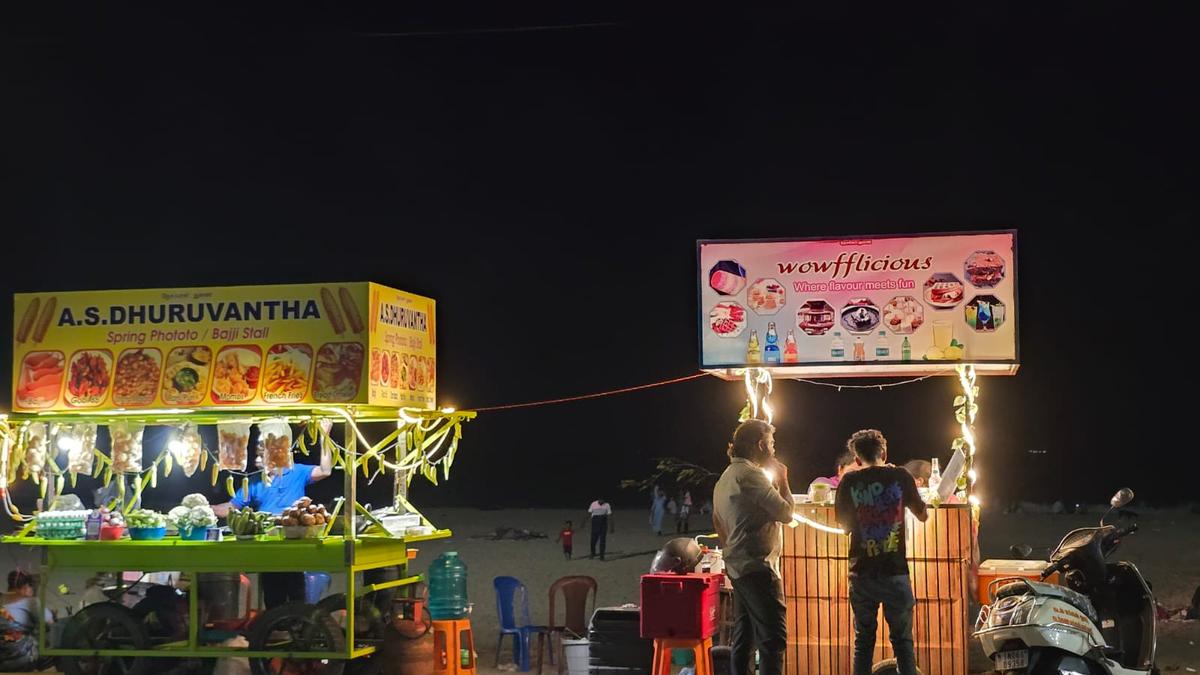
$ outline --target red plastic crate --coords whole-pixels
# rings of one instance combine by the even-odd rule
[[[642,638],[705,639],[718,632],[719,593],[723,575],[692,573],[687,575],[671,574],[648,574],[642,576],[640,588],[641,610],[640,630]]]

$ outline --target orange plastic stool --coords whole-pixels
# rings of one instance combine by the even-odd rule
[[[433,621],[432,626],[434,637],[434,675],[473,675],[476,671],[476,655],[470,621],[465,619],[455,620]]]
[[[695,664],[695,675],[714,675],[711,655],[712,643],[711,637],[702,639],[687,639],[655,638],[654,643],[654,657],[652,675],[671,675],[672,663],[672,649],[689,649],[693,651]]]

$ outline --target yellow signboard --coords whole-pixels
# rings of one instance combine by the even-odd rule
[[[434,300],[371,283],[349,283],[19,294],[15,295],[13,405],[17,412],[189,407],[263,406],[330,403],[432,408],[435,404],[436,341]]]

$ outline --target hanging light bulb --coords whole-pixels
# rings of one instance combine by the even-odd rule
[[[185,445],[182,437],[183,429],[176,429],[172,434],[172,436],[167,445],[168,450],[175,456],[178,457],[185,451]]]

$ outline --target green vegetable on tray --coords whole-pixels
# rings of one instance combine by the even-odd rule
[[[129,528],[155,528],[166,527],[167,521],[164,514],[148,509],[135,509],[127,514],[126,519],[126,523]]]
[[[249,536],[263,534],[273,527],[274,521],[273,514],[266,512],[256,512],[251,508],[247,507],[242,509],[232,508],[229,513],[227,520],[229,526],[234,535],[243,536]]]

